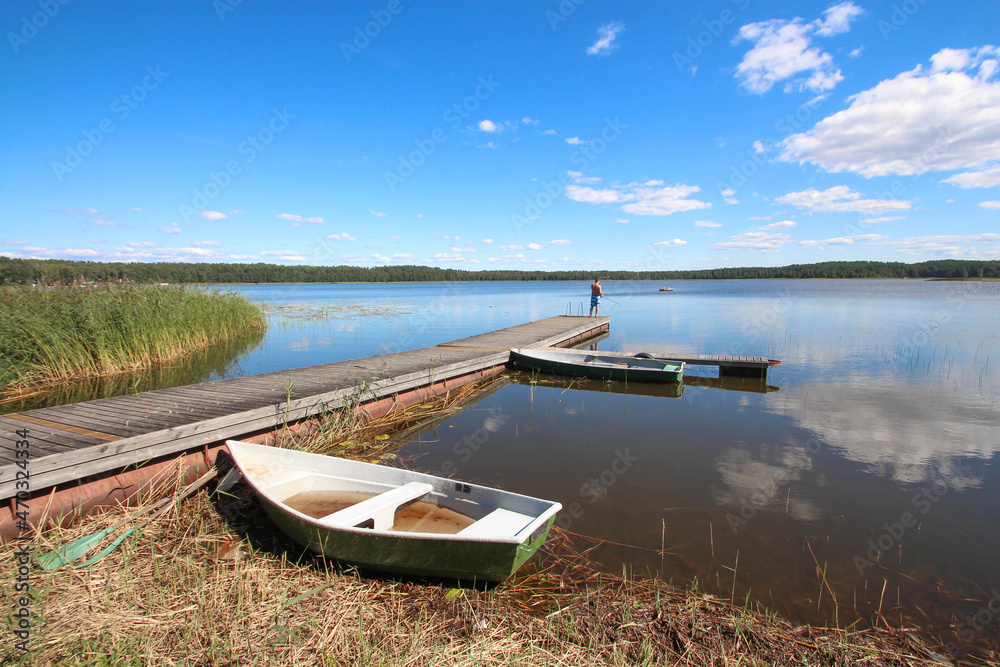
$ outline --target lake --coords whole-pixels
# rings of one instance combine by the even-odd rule
[[[620,573],[622,566],[698,587],[737,603],[756,602],[798,621],[844,626],[883,617],[891,624],[923,627],[957,648],[995,644],[1000,636],[1000,472],[999,283],[907,280],[773,280],[765,281],[676,281],[673,292],[658,292],[659,282],[607,282],[600,314],[611,316],[610,334],[595,344],[602,350],[755,355],[781,360],[764,381],[717,378],[713,367],[688,367],[684,385],[670,388],[513,375],[460,413],[403,443],[398,453],[405,465],[433,473],[450,461],[458,478],[560,501],[565,507],[557,522],[566,530],[610,542],[593,553],[607,569]],[[586,313],[590,296],[587,282],[218,286],[245,294],[267,307],[271,326],[262,340],[231,346],[228,360],[194,360],[186,367],[143,380],[143,388],[265,372],[422,347],[554,315]]]

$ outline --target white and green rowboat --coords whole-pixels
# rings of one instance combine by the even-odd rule
[[[559,503],[411,471],[339,458],[230,440],[226,445],[245,481],[253,488],[263,509],[277,526],[296,542],[331,559],[382,572],[472,580],[501,581],[513,573],[543,544],[560,507]]]
[[[643,382],[680,382],[683,376],[684,362],[668,361],[642,357],[623,357],[578,350],[520,348],[512,350],[512,359],[517,366],[526,367],[557,374],[591,378]]]

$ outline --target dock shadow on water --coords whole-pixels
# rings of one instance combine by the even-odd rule
[[[879,418],[855,425],[820,429],[799,415],[799,395],[789,397],[765,380],[687,377],[683,386],[593,381],[516,372],[506,384],[458,414],[410,438],[397,451],[403,466],[558,501],[564,504],[555,524],[566,532],[595,538],[592,560],[610,573],[629,571],[704,590],[735,603],[775,611],[795,622],[854,629],[879,625],[920,628],[945,654],[954,656],[991,650],[1000,639],[1000,614],[991,613],[991,589],[996,593],[997,500],[985,490],[997,486],[997,457],[945,457],[908,471],[884,463],[886,455],[871,450],[885,424],[902,421],[878,386],[810,389],[819,404],[831,390],[866,415],[865,403],[889,406]],[[961,413],[953,403],[933,414]]]

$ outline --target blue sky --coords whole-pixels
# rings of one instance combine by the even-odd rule
[[[297,3],[233,0],[128,3],[40,0],[2,4],[2,100],[0,255],[102,261],[200,261],[335,265],[421,264],[468,269],[693,269],[849,260],[918,261],[940,258],[995,259],[1000,253],[1000,10],[996,0],[950,3],[921,0],[780,3],[758,0],[681,3],[574,0],[498,3],[408,1]]]

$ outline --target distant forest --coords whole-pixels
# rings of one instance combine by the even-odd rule
[[[598,276],[605,280],[751,279],[860,278],[1000,278],[1000,261],[937,260],[910,264],[896,262],[840,261],[772,267],[754,267],[664,271],[584,270],[554,271],[531,271],[496,269],[471,271],[414,265],[364,267],[346,266],[295,266],[268,264],[206,263],[109,263],[82,261],[15,259],[0,256],[0,284],[45,285],[105,283],[126,283],[141,284],[160,283],[183,284],[240,283],[323,283],[356,282],[364,283],[419,282],[553,281],[590,280]]]

